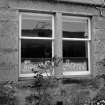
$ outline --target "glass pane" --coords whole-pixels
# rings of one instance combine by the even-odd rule
[[[22,17],[22,36],[35,37],[51,37],[52,35],[52,16],[48,15],[49,16],[45,15],[38,14],[34,15],[29,15],[23,14]]]
[[[88,52],[87,54],[88,51],[87,42],[81,41],[63,41],[63,57],[64,67],[66,67],[65,71],[66,70],[77,71],[84,71],[88,70]]]
[[[75,17],[67,16],[63,16],[63,37],[66,38],[88,38],[88,20],[84,18]]]
[[[52,46],[51,48],[52,44],[52,41],[48,40],[31,40],[29,39],[25,40],[27,39],[22,39],[21,42],[21,69],[22,71],[20,72],[25,73],[27,73],[32,72],[32,68],[36,66],[35,65],[39,63],[40,62],[42,62],[46,60],[50,60],[52,57]]]

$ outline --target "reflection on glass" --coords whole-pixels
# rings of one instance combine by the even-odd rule
[[[37,64],[46,60],[50,60],[50,59],[52,56],[52,47],[51,49],[52,44],[50,43],[53,43],[49,40],[34,40],[26,39],[22,39],[21,42],[21,64],[22,72],[27,73],[32,72],[32,68],[35,68]]]
[[[22,36],[35,37],[51,37],[52,35],[52,17],[50,16],[35,14],[37,15],[31,16],[33,15],[23,15],[22,22]]]
[[[47,40],[30,40],[26,39],[28,40],[24,39],[26,40],[22,39],[21,44],[22,45],[21,52],[21,57],[24,58],[34,58],[32,59],[37,58],[51,58],[52,56],[51,41]]]
[[[85,69],[85,71],[88,70],[88,60],[87,49],[88,51],[87,47],[87,43],[84,41],[63,41],[63,58],[64,66],[66,66],[66,70],[68,70],[75,71],[73,70],[77,71],[81,71],[80,70],[84,71]]]
[[[77,17],[63,16],[63,37],[66,38],[88,38],[88,26],[87,21],[88,23],[87,19],[77,18]]]

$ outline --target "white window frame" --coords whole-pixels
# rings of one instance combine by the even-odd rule
[[[41,16],[45,16],[43,15],[48,16],[48,15],[52,16],[52,37],[31,37],[21,36],[22,22],[22,15],[26,14],[24,15],[36,16],[37,13],[27,13],[21,12],[19,15],[19,77],[30,77],[34,76],[34,73],[26,74],[21,74],[21,39],[35,39],[48,40],[52,40],[52,57],[54,57],[55,53],[54,55],[54,51],[57,49],[54,48],[55,34],[54,36],[55,32],[55,22],[54,24],[55,20],[54,15],[46,14],[44,14],[40,13]],[[87,19],[88,21],[88,38],[62,38],[62,42],[63,40],[74,41],[87,41],[88,45],[88,69],[90,70],[86,71],[75,71],[63,72],[63,76],[70,76],[74,75],[76,76],[80,75],[79,76],[83,75],[87,75],[91,74],[91,70],[90,55],[90,50],[91,36],[91,23],[90,18],[86,17],[81,17],[77,16],[77,18],[78,18],[82,19],[80,18]]]
[[[90,75],[91,73],[91,69],[90,56],[90,50],[91,36],[91,23],[90,18],[86,17],[81,17],[77,16],[78,20],[80,18],[81,19],[85,19],[86,20],[87,18],[88,22],[88,38],[62,38],[62,42],[63,40],[68,41],[83,41],[87,42],[88,47],[87,45],[88,48],[88,53],[87,51],[88,55],[88,71],[69,71],[65,72],[67,71],[63,72],[64,77],[65,76],[75,76],[86,75]],[[67,17],[69,17],[68,15]],[[71,17],[71,16],[70,15],[70,17]],[[76,17],[76,16],[75,15],[75,17]]]
[[[47,40],[52,40],[52,58],[54,55],[54,16],[49,14],[33,13],[20,13],[19,16],[19,77],[31,77],[35,75],[34,73],[25,74],[21,74],[21,39],[32,39],[35,40],[33,39]],[[52,18],[52,36],[50,37],[32,37],[22,36],[21,32],[22,26],[22,15],[27,15],[34,16],[38,15],[39,16],[51,16]],[[46,74],[42,74],[45,76],[46,76]]]

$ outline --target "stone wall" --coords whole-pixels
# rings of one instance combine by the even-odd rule
[[[93,30],[92,38],[92,42],[93,54],[92,54],[94,58],[93,63],[93,69],[94,73],[92,74],[97,75],[105,74],[105,72],[104,68],[105,70],[104,66],[97,64],[97,62],[99,62],[103,60],[104,58],[105,60],[105,17],[95,16],[93,17],[93,21],[92,25],[93,23],[92,32]]]
[[[37,105],[34,103],[38,102],[39,96],[40,96],[41,100],[40,98],[41,105],[58,105],[58,102],[61,105],[91,105],[97,105],[92,103],[94,103],[100,100],[105,100],[105,75],[101,75],[103,76],[98,76],[92,79],[87,79],[83,80],[79,79],[78,80],[74,79],[60,79],[55,82],[51,85],[48,84],[48,86],[46,85],[47,87],[44,86],[44,88],[32,87],[34,82],[33,80],[29,81],[19,82],[18,83],[15,88],[15,94],[16,100],[18,100],[16,105]],[[40,91],[40,95],[38,94]],[[49,82],[51,82],[50,80]],[[10,88],[10,85],[9,86]]]
[[[9,9],[9,5],[8,1],[4,0],[5,1],[1,0],[0,3],[0,81],[9,80],[15,80],[19,77],[17,75],[18,71],[17,72],[18,68],[18,32],[19,34],[18,29],[18,13],[17,11],[10,8]]]
[[[78,103],[78,97],[80,98],[84,98],[82,101],[86,101],[84,96],[91,98],[89,99],[92,99],[99,93],[101,89],[104,89],[104,86],[105,78],[99,76],[105,74],[105,67],[102,65],[98,65],[100,64],[96,63],[102,61],[105,57],[105,17],[100,15],[100,11],[93,6],[81,5],[65,3],[57,3],[57,4],[46,2],[42,2],[30,0],[15,0],[0,0],[0,81],[18,81],[18,79],[20,79],[18,74],[19,72],[19,46],[19,12],[22,11],[42,11],[42,10],[46,12],[65,12],[69,14],[77,15],[90,16],[91,18],[91,22],[92,26],[91,29],[92,33],[91,50],[91,64],[92,78],[87,79],[81,78],[76,78],[64,80],[61,79],[60,85],[58,87],[54,88],[49,88],[48,92],[51,93],[53,104],[56,104],[57,101],[61,101],[66,105],[72,103],[73,105]],[[30,95],[30,93],[32,93],[31,89],[27,88],[21,88],[17,89],[17,95],[19,99],[21,105],[25,102],[25,97]],[[22,80],[18,82],[21,86],[24,84]],[[74,99],[73,97],[77,97],[75,102],[70,101]],[[103,13],[105,13],[105,11],[103,8]],[[27,84],[27,80],[24,80],[26,83]],[[96,77],[98,76],[99,78]]]

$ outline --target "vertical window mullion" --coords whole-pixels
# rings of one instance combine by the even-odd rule
[[[54,32],[55,30],[54,34],[55,34],[54,39],[55,43],[54,41],[54,46],[55,50],[54,48],[55,52],[54,50],[56,56],[61,57],[62,57],[62,14],[60,13],[56,13],[55,18],[54,27],[55,25]]]
[[[62,13],[58,12],[55,14],[55,16],[54,21],[55,19],[54,26],[54,32],[55,30],[54,35],[54,55],[58,57],[62,57]],[[55,75],[60,76],[61,76],[63,72],[62,71],[62,66],[60,65],[59,67],[55,68]]]

